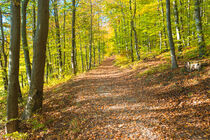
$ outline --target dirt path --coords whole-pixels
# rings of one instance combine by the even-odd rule
[[[138,73],[148,69],[152,66],[157,66],[166,62],[155,59],[140,63],[136,69],[126,69],[122,70],[117,67],[113,66],[114,58],[110,58],[105,61],[97,68],[75,78],[65,83],[52,88],[45,91],[45,96],[43,112],[41,116],[35,118],[44,124],[44,128],[38,129],[32,131],[32,139],[45,139],[54,140],[59,139],[63,140],[76,139],[82,140],[91,139],[116,139],[123,140],[132,139],[136,140],[143,139],[149,140],[158,139],[208,139],[209,135],[209,88],[208,84],[210,80],[208,73],[210,68],[206,67],[201,73],[184,73],[179,69],[174,71],[168,70],[139,78]]]
[[[135,87],[136,79],[132,77],[133,72],[129,70],[121,70],[114,66],[113,65],[113,58],[108,58],[102,65],[96,69],[89,72],[75,79],[70,84],[66,84],[61,86],[51,93],[50,97],[48,96],[48,100],[45,101],[46,110],[46,116],[49,116],[52,123],[48,124],[54,127],[52,131],[48,133],[48,138],[59,137],[66,139],[130,139],[154,139],[158,138],[158,135],[154,134],[151,128],[146,127],[140,119],[142,114],[141,113],[142,109],[146,108],[144,102],[141,102],[137,96],[137,92]],[[52,111],[49,109],[52,108]]]

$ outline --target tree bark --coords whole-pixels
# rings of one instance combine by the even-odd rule
[[[90,25],[91,23],[90,28],[90,37],[89,50],[89,71],[91,69],[92,63],[92,47],[93,35],[92,31],[93,17],[93,11],[92,4],[92,0],[90,0],[90,4],[91,8],[90,11],[91,9],[91,21]]]
[[[131,61],[134,62],[133,48],[133,35],[132,26],[133,22],[132,24],[133,21],[132,16],[132,5],[130,4],[132,4],[131,0],[129,0],[130,10],[131,15],[130,13],[131,18],[130,25],[131,26],[130,33],[130,48],[131,50],[130,51],[131,55],[130,53],[131,57]]]
[[[9,73],[8,79],[9,77],[8,84],[9,82],[8,87],[7,106],[7,118],[6,131],[7,133],[11,133],[17,131],[18,131],[18,103],[19,83],[18,77],[19,73],[19,67],[20,47],[20,22],[21,24],[20,15],[20,0],[16,0],[15,2],[12,0],[11,1],[11,28],[10,37],[9,62],[9,69],[8,73]]]
[[[76,70],[76,40],[75,31],[75,27],[76,13],[76,5],[75,0],[72,0],[72,7],[73,5],[72,10],[72,48],[71,59],[72,67],[74,75],[76,75],[77,71]]]
[[[66,45],[66,11],[64,8],[64,14],[63,12],[64,16],[63,23],[64,21],[63,26],[63,42],[64,40],[63,44],[64,42],[63,47],[64,48],[63,55],[63,59],[64,71],[65,71],[66,57],[65,59],[66,55],[65,51]],[[66,5],[66,0],[64,0],[64,5]]]
[[[32,115],[32,113],[42,108],[43,96],[44,73],[46,54],[46,46],[48,34],[49,22],[49,0],[38,0],[38,10],[37,23],[37,27],[34,44],[33,43],[34,50],[33,48],[34,53],[33,57],[32,74],[31,85],[27,102],[24,112],[23,116],[23,119],[29,119]]]
[[[94,62],[93,63],[95,68],[96,60],[96,47],[94,43],[93,48],[93,54]]]
[[[98,63],[101,64],[101,43],[99,39],[98,46]]]
[[[162,27],[163,31],[163,35],[164,35],[163,41],[164,39],[164,46],[166,47],[166,51],[168,51],[168,45],[166,41],[167,36],[166,35],[165,19],[165,15],[164,12],[165,14],[162,0],[160,0],[160,5],[161,9],[162,19],[163,29]]]
[[[124,45],[125,43],[125,48],[127,52],[128,50],[128,45],[127,36],[126,25],[125,14],[123,10],[123,4],[120,0],[121,10],[121,12],[123,16],[123,18],[122,16],[123,20],[124,28],[123,27],[124,31],[123,29],[124,33],[122,39],[125,39],[121,42],[123,42]],[[128,56],[128,54],[126,53],[127,58]]]
[[[86,70],[88,70],[89,69],[88,64],[88,54],[87,45],[85,45],[85,52],[86,64]]]
[[[190,37],[191,33],[191,29],[190,26],[191,28],[190,20],[191,22],[190,16],[191,18],[190,13],[190,8],[191,10],[190,5],[191,1],[189,0],[186,2],[188,3],[187,14],[187,27],[188,25],[187,31],[188,29],[187,34],[187,46],[190,46],[190,40],[191,42]]]
[[[82,67],[82,73],[84,71],[84,67],[83,54],[82,45],[81,34],[80,37],[80,54]]]
[[[99,37],[98,44],[98,61],[99,65],[101,62],[101,58],[100,53],[101,53],[100,48],[100,39]],[[100,14],[99,12],[98,21],[98,26],[99,36],[101,36],[100,29]]]
[[[174,11],[175,21],[176,29],[176,33],[178,44],[178,51],[181,52],[182,52],[182,50],[181,37],[180,30],[179,17],[177,5],[177,0],[174,0],[173,3]]]
[[[55,22],[56,34],[56,42],[58,53],[59,68],[59,72],[62,73],[62,65],[63,67],[62,60],[62,55],[61,46],[60,31],[59,19],[58,12],[58,3],[57,1],[59,0],[54,0],[54,5],[53,3],[54,9],[54,18]]]
[[[31,1],[33,2],[33,11],[32,9],[33,17],[33,42],[35,38],[36,28],[36,0]]]
[[[30,61],[29,52],[27,40],[27,36],[26,25],[26,11],[29,0],[25,0],[23,1],[22,2],[22,28],[21,26],[22,32],[21,30],[22,36],[22,43],[24,54],[25,60],[26,70],[28,81],[29,87],[31,83],[31,65]]]
[[[0,25],[2,40],[1,48],[0,57],[0,64],[2,68],[3,71],[2,72],[3,79],[4,85],[4,89],[6,92],[8,88],[8,84],[7,69],[7,56],[5,52],[5,40],[4,33],[3,22],[3,18],[1,8],[0,9]],[[3,54],[3,58],[2,60],[2,56]]]
[[[170,48],[171,56],[172,69],[174,69],[178,67],[176,59],[174,44],[172,35],[171,24],[170,9],[170,0],[166,0],[166,10],[167,22],[168,36]]]
[[[135,6],[134,11],[133,17],[131,21],[131,26],[134,33],[135,41],[135,47],[136,51],[137,59],[140,60],[139,48],[138,43],[138,37],[136,29],[134,25],[134,21],[136,13],[136,0],[135,0],[134,5],[135,3],[134,8]]]
[[[199,0],[195,0],[195,20],[197,32],[197,36],[199,48],[199,56],[201,57],[205,55],[205,44],[204,37],[202,29],[202,24],[200,12],[200,2]]]

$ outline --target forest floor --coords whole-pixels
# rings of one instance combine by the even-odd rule
[[[209,139],[209,133],[209,89],[210,77],[209,79],[210,70],[209,66],[205,67],[201,72],[193,72],[191,73],[185,72],[180,68],[176,70],[168,70],[150,75],[144,76],[137,76],[146,70],[151,66],[158,65],[165,62],[157,59],[144,61],[136,68],[121,69],[113,65],[114,61],[114,56],[106,60],[97,68],[75,78],[65,83],[46,90],[43,113],[38,120],[44,123],[45,131],[38,129],[32,133],[32,139],[42,138],[47,139],[134,139],[163,139],[167,138],[178,139]]]
[[[209,76],[210,68],[208,64],[201,72],[195,72],[189,73],[184,71],[180,68],[173,71],[169,69],[162,72],[158,72],[151,75],[147,75],[139,76],[139,74],[146,71],[152,66],[157,66],[166,62],[156,59],[143,61],[138,67],[122,69],[113,65],[115,57],[111,57],[104,61],[99,67],[84,74],[78,76],[67,82],[45,90],[45,97],[43,108],[41,115],[35,116],[32,122],[33,126],[25,124],[20,127],[27,129],[30,134],[30,139],[47,139],[52,140],[79,139],[83,140],[88,139],[137,139],[209,139],[209,133],[209,86],[210,80]]]

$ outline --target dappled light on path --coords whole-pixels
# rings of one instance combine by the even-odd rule
[[[171,138],[180,139],[191,138],[195,139],[202,138],[206,138],[208,125],[207,105],[209,102],[206,93],[202,93],[193,95],[180,95],[182,91],[189,93],[193,91],[187,87],[191,87],[194,92],[199,89],[194,90],[196,85],[202,88],[208,88],[201,82],[209,82],[208,78],[204,77],[197,81],[190,83],[192,85],[186,84],[190,79],[182,83],[182,78],[177,75],[173,76],[167,71],[162,74],[157,74],[149,77],[139,77],[137,76],[139,72],[145,70],[144,68],[134,69],[123,69],[113,66],[114,57],[112,57],[103,62],[99,67],[75,78],[67,82],[46,91],[44,104],[43,115],[45,122],[51,122],[46,124],[48,131],[42,135],[37,132],[38,136],[48,139],[120,139],[118,140],[125,139],[158,139]],[[203,113],[202,121],[198,116]],[[186,86],[181,88],[181,84]],[[168,79],[170,76],[175,78]],[[159,63],[153,61],[150,63]],[[186,98],[190,98],[187,100],[183,100]]]

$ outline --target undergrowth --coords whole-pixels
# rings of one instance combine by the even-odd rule
[[[140,73],[139,72],[139,77],[150,75],[157,73],[162,72],[168,69],[170,69],[170,64],[166,64],[168,63],[164,64],[160,64],[157,66],[151,67],[148,69]]]
[[[141,60],[137,60],[133,62],[131,62],[131,59],[125,55],[116,55],[114,63],[114,65],[119,67],[122,68],[132,68],[134,69],[139,68],[143,68],[141,67],[148,68],[139,74],[138,76],[143,77],[141,76],[147,75],[151,75],[157,73],[162,72],[168,69],[170,69],[171,62],[171,58],[170,51],[165,52],[161,53],[160,51],[156,50],[149,52],[142,52],[141,55]],[[199,52],[197,47],[187,47],[183,49],[182,53],[176,52],[177,56],[177,60],[179,64],[183,64],[188,61],[199,60],[203,58],[199,58]],[[156,60],[158,59],[164,62],[164,64],[160,64],[155,66],[147,66],[147,61],[151,60],[151,61],[156,59]],[[207,52],[205,56],[202,57],[204,58],[209,58],[209,55],[210,51],[207,50]],[[183,70],[184,68],[180,69]]]

